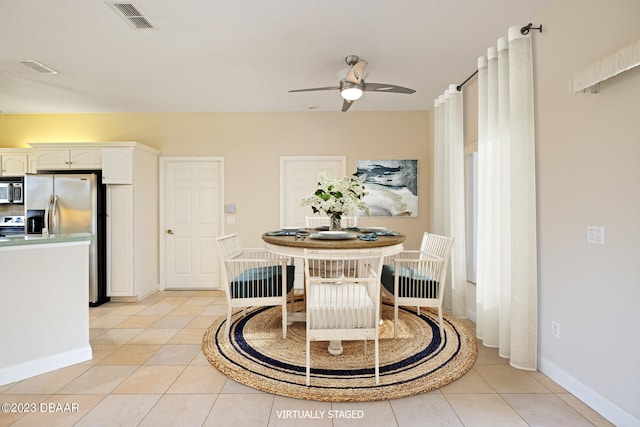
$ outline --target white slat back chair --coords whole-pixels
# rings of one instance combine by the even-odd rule
[[[380,278],[382,263],[382,255],[380,251],[328,250],[317,251],[305,249],[305,276],[307,289],[306,306],[306,384],[310,386],[310,341],[353,340],[364,340],[364,350],[366,355],[367,349],[366,340],[374,340],[374,363],[375,383],[379,385],[379,354],[378,331],[380,315]]]
[[[433,255],[444,257],[451,249],[451,238],[434,234],[425,231],[421,242],[420,251]]]
[[[293,290],[294,270],[293,265],[288,265],[289,259],[260,248],[242,248],[238,234],[230,234],[216,239],[219,251],[219,255],[222,265],[223,278],[227,302],[227,320],[225,332],[228,336],[230,330],[232,313],[234,308],[243,308],[246,315],[246,307],[257,306],[275,306],[280,305],[282,309],[282,336],[286,339],[287,327],[287,295]]]
[[[382,271],[383,291],[394,300],[394,337],[397,337],[397,330],[399,306],[415,306],[418,315],[420,315],[420,307],[436,308],[438,315],[440,336],[443,337],[443,323],[442,308],[445,284],[448,271],[448,263],[454,239],[452,237],[448,237],[425,233],[423,239],[421,247],[428,250],[405,250],[398,254],[386,259]]]
[[[330,226],[330,218],[327,216],[305,216],[306,228],[317,228],[323,226]],[[353,227],[357,227],[358,221],[358,216],[341,216],[341,227],[344,229]]]

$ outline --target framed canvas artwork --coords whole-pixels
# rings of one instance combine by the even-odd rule
[[[367,194],[364,199],[369,209],[371,216],[401,216],[418,217],[418,169],[417,160],[357,160],[357,173],[367,176],[364,182]]]

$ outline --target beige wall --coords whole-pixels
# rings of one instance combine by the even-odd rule
[[[636,0],[555,0],[534,22],[544,24],[544,33],[534,35],[536,111],[539,281],[540,285],[539,350],[541,365],[549,369],[557,368],[634,416],[636,425],[640,422],[640,309],[640,220],[640,67],[601,83],[599,94],[573,94],[568,90],[571,75],[584,67],[640,39],[640,2]],[[605,229],[605,246],[587,244],[587,225],[603,225]],[[559,339],[551,335],[551,321],[560,322],[561,335]]]
[[[191,114],[163,113],[47,115],[0,115],[0,147],[26,147],[28,142],[43,141],[56,142],[135,141],[157,148],[163,156],[222,156],[225,163],[225,201],[236,205],[236,225],[226,225],[226,232],[239,232],[246,246],[260,245],[260,233],[279,226],[279,156],[347,155],[347,173],[354,173],[357,159],[419,159],[419,218],[364,218],[361,224],[385,226],[408,234],[406,247],[417,248],[423,231],[429,230],[429,211],[431,192],[431,117],[429,112],[413,112],[362,113],[358,112],[340,113],[309,112],[305,113],[197,113]]]
[[[599,94],[571,94],[568,83],[574,73],[603,57],[640,39],[640,3],[636,0],[556,0],[532,21],[543,26],[544,32],[533,34],[535,77],[536,115],[536,158],[538,222],[538,261],[539,307],[538,342],[539,368],[572,392],[619,425],[637,425],[640,421],[640,365],[637,358],[640,353],[640,268],[640,168],[637,163],[640,158],[640,67],[601,83]],[[477,140],[477,83],[475,79],[465,86],[465,149],[472,150]],[[587,225],[603,225],[605,229],[605,246],[587,244]],[[551,336],[552,320],[560,323],[561,338]]]

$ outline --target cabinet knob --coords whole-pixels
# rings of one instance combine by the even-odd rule
[[[173,235],[174,234],[172,230],[170,229],[168,229],[166,233],[170,235]]]

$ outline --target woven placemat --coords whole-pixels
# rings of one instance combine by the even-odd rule
[[[264,307],[249,309],[245,317],[240,310],[233,315],[230,337],[225,335],[226,316],[220,317],[208,328],[203,337],[203,351],[210,363],[229,378],[258,390],[299,399],[338,402],[361,402],[401,398],[433,390],[450,383],[465,374],[473,365],[477,358],[477,347],[473,334],[459,322],[445,315],[444,336],[440,337],[436,313],[424,308],[419,317],[414,309],[400,308],[398,338],[393,339],[393,306],[387,303],[382,305],[382,324],[380,328],[380,385],[374,385],[374,343],[369,341],[365,355],[363,341],[346,341],[342,343],[344,350],[338,357],[328,354],[328,342],[311,342],[311,386],[305,386],[305,322],[298,322],[289,326],[286,339],[281,338],[281,307]],[[296,309],[304,309],[298,301]]]

